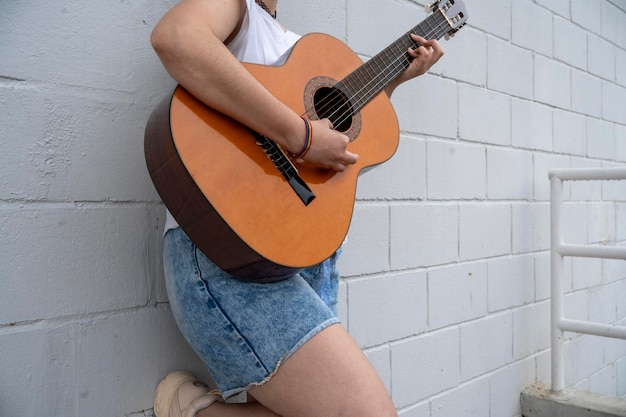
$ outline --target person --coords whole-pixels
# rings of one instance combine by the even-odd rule
[[[284,280],[267,284],[244,282],[221,270],[199,251],[168,213],[164,237],[163,252],[166,287],[173,315],[182,334],[206,365],[220,392],[212,391],[187,371],[172,372],[159,382],[155,393],[154,412],[157,417],[265,416],[330,417],[336,416],[381,417],[398,416],[382,380],[357,344],[339,322],[336,313],[338,274],[336,267],[337,253],[324,262]],[[173,79],[204,103],[275,141],[291,153],[300,153],[308,131],[300,116],[276,98],[247,72],[241,61],[275,66],[284,63],[299,36],[280,25],[276,17],[277,0],[182,0],[163,16],[152,32],[151,43],[162,63]],[[350,168],[360,157],[348,149],[349,139],[326,120],[310,120],[313,136],[304,162],[340,172]],[[412,60],[408,68],[384,89],[389,96],[399,84],[426,72],[444,53],[437,40],[428,40],[412,35],[422,46],[408,52]],[[249,402],[229,403],[222,400],[246,391]]]

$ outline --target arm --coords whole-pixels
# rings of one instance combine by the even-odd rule
[[[174,79],[204,103],[279,143],[290,152],[297,152],[302,148],[307,130],[299,116],[277,99],[243,67],[225,46],[225,42],[235,34],[241,24],[246,8],[245,0],[183,0],[166,14],[155,27],[151,39],[152,45],[166,69]],[[328,120],[314,121],[312,146],[305,159],[317,165],[341,171],[345,170],[347,165],[355,163],[358,156],[345,150],[349,142],[346,136],[333,130]]]

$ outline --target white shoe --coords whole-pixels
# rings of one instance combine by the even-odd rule
[[[216,390],[211,391],[207,385],[202,382],[197,380],[193,374],[187,371],[178,371],[168,374],[164,379],[160,381],[156,389],[154,401],[154,413],[156,417],[194,417],[196,412],[209,406],[217,401],[222,401],[221,394]]]

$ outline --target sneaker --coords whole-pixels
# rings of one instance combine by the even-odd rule
[[[207,407],[217,401],[222,401],[218,390],[211,391],[207,385],[197,380],[191,372],[183,371],[178,371],[169,374],[164,379],[160,381],[156,389],[154,401],[154,413],[156,417],[194,417],[196,412]]]

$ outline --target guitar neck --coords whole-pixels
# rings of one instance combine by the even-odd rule
[[[408,53],[408,48],[417,49],[420,45],[411,38],[412,33],[428,39],[439,39],[445,35],[450,28],[449,24],[445,16],[437,10],[386,48],[343,79],[339,83],[350,99],[352,106],[353,114],[357,112],[382,91],[395,78],[408,68],[412,59]]]

